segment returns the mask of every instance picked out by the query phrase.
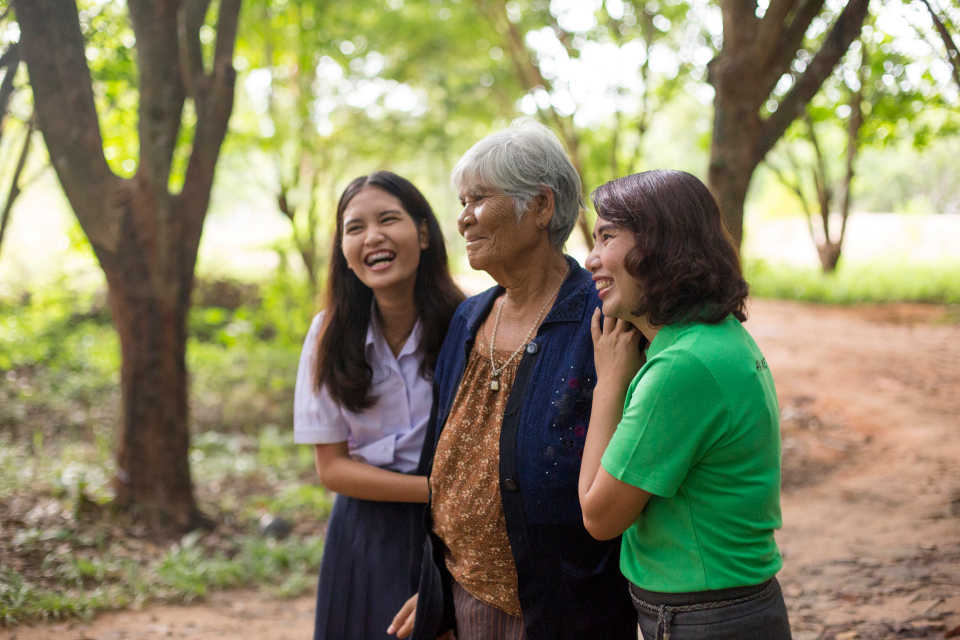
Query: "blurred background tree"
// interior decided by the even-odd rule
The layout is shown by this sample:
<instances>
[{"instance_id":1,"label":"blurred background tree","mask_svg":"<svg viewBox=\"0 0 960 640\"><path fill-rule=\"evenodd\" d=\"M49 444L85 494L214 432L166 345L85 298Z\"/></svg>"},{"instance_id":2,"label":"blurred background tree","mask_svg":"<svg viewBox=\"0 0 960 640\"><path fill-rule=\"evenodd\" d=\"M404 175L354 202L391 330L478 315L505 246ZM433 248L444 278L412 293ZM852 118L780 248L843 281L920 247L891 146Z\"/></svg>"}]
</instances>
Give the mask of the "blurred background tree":
<instances>
[{"instance_id":1,"label":"blurred background tree","mask_svg":"<svg viewBox=\"0 0 960 640\"><path fill-rule=\"evenodd\" d=\"M136 45L136 90L126 96L137 103L137 127L124 132L125 142L138 141L138 161L130 178L116 173L109 168L87 57L107 56L114 48L83 37L79 9L72 3L32 0L14 3L40 128L60 183L106 277L113 320L119 336L121 351L122 425L118 433L114 505L141 518L153 532L181 533L202 523L194 496L189 463L189 431L187 411L186 327L198 247L219 151L232 107L235 75L232 62L240 0L219 2L214 28L207 24L208 1L129 2L128 10ZM119 69L129 71L129 45L121 48ZM112 100L114 86L109 81L102 98ZM173 169L179 155L187 160L185 169ZM107 117L124 115L124 110L106 110ZM97 30L98 38L114 32Z\"/></svg>"}]
</instances>

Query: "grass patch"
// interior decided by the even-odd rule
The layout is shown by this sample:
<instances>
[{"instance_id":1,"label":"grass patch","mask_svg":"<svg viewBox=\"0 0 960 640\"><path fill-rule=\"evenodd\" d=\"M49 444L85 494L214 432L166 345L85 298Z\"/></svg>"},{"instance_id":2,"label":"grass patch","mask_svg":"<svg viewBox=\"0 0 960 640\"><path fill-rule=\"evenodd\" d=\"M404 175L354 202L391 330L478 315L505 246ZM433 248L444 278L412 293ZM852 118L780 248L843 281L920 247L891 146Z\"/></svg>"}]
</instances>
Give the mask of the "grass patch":
<instances>
[{"instance_id":1,"label":"grass patch","mask_svg":"<svg viewBox=\"0 0 960 640\"><path fill-rule=\"evenodd\" d=\"M148 564L132 558L106 555L102 557L72 557L50 569L60 580L61 587L38 586L19 572L6 568L0 571L0 626L12 626L24 622L47 621L76 617L88 618L97 612L152 602L188 603L205 597L210 591L258 584L268 593L277 597L295 597L311 588L315 581L315 569L319 566L323 545L319 536L277 541L248 536L240 540L238 552L231 556L222 551L212 550L199 544L199 539L188 537Z\"/></svg>"},{"instance_id":2,"label":"grass patch","mask_svg":"<svg viewBox=\"0 0 960 640\"><path fill-rule=\"evenodd\" d=\"M754 297L838 304L909 302L960 305L960 262L940 264L908 263L883 263L841 264L835 273L823 274L819 269L769 263L759 259L747 259L744 265L745 275Z\"/></svg>"},{"instance_id":3,"label":"grass patch","mask_svg":"<svg viewBox=\"0 0 960 640\"><path fill-rule=\"evenodd\" d=\"M99 611L142 605L148 602L188 603L203 598L215 590L253 586L276 597L295 597L313 588L322 550L321 526L331 509L331 495L315 484L309 448L296 445L276 427L256 435L207 432L198 436L191 450L199 508L217 524L213 531L194 531L171 545L158 545L146 538L136 524L110 512L108 478L113 465L111 453L93 443L46 443L34 451L34 444L0 438L0 476L5 499L0 505L0 529L14 534L0 538L0 626L77 617L86 618ZM291 533L281 541L261 534L259 523L262 517L285 519L290 525Z\"/></svg>"}]
</instances>

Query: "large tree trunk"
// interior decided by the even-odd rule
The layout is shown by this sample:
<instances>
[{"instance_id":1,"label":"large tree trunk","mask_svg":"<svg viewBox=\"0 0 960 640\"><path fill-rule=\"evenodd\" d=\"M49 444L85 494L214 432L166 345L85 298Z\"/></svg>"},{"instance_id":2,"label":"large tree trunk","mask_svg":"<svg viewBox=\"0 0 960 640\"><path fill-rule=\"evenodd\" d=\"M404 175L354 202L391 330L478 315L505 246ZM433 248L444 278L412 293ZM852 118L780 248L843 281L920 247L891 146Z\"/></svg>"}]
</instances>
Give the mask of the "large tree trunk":
<instances>
[{"instance_id":1,"label":"large tree trunk","mask_svg":"<svg viewBox=\"0 0 960 640\"><path fill-rule=\"evenodd\" d=\"M133 179L121 179L111 172L105 160L76 4L61 0L15 0L39 124L63 189L106 275L113 319L120 338L122 357L121 381L123 413L117 448L116 504L140 518L157 535L183 532L199 522L189 467L188 382L185 363L186 325L197 253L216 163L232 107L235 75L231 62L241 0L220 0L215 49L210 71L205 71L198 37L210 0L129 0L128 4L136 36L140 89L139 123L140 165ZM193 144L181 194L170 194L168 188L172 158L187 96L193 100L197 116Z\"/></svg>"},{"instance_id":2,"label":"large tree trunk","mask_svg":"<svg viewBox=\"0 0 960 640\"><path fill-rule=\"evenodd\" d=\"M824 5L824 0L771 0L762 17L757 17L757 3L740 0L722 0L724 46L709 66L709 80L715 91L714 105L715 111L709 171L709 182L736 246L742 243L744 204L754 170L795 119L799 116L859 33L867 11L869 0L850 0L844 7L803 72L795 77L792 87L779 101L776 110L767 117L762 117L762 109L782 76L790 72L797 53L803 45L807 29Z\"/></svg>"},{"instance_id":3,"label":"large tree trunk","mask_svg":"<svg viewBox=\"0 0 960 640\"><path fill-rule=\"evenodd\" d=\"M189 464L188 377L185 360L187 320L196 254L189 251L171 266L174 272L170 280L157 277L156 239L150 227L156 214L151 209L152 196L136 178L124 182L125 201L117 252L97 251L106 276L113 320L119 336L122 355L121 383L123 408L116 453L117 474L114 480L116 506L142 520L150 530L158 533L186 531L199 523L199 511L195 501ZM191 231L189 238L181 232L169 234L170 242L193 246L199 241L199 234ZM171 246L159 253L177 254L176 247Z\"/></svg>"},{"instance_id":4,"label":"large tree trunk","mask_svg":"<svg viewBox=\"0 0 960 640\"><path fill-rule=\"evenodd\" d=\"M735 88L728 88L726 83L740 84L735 70L725 79L721 73L714 82L716 89L715 110L708 180L721 211L725 225L738 247L742 239L744 206L752 175L759 161L754 150L755 142L761 131L761 123L755 111L744 107L749 101L738 95Z\"/></svg>"}]
</instances>

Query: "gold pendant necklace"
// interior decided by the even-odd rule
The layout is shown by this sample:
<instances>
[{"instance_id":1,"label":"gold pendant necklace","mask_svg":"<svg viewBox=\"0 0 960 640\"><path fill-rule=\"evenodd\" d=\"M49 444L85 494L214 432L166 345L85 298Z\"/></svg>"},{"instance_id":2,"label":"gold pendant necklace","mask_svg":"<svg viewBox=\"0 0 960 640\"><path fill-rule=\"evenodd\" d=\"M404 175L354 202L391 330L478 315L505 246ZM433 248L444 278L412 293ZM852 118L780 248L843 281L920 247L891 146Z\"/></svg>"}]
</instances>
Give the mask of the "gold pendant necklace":
<instances>
[{"instance_id":1,"label":"gold pendant necklace","mask_svg":"<svg viewBox=\"0 0 960 640\"><path fill-rule=\"evenodd\" d=\"M540 309L534 322L524 339L501 366L497 368L494 356L494 347L499 324L506 299L506 294L498 306L489 345L489 357L491 368L489 387L491 391L496 392L500 390L499 376L524 348L530 340L538 327L549 305L559 293L566 276L565 274L554 294L548 297Z\"/></svg>"}]
</instances>

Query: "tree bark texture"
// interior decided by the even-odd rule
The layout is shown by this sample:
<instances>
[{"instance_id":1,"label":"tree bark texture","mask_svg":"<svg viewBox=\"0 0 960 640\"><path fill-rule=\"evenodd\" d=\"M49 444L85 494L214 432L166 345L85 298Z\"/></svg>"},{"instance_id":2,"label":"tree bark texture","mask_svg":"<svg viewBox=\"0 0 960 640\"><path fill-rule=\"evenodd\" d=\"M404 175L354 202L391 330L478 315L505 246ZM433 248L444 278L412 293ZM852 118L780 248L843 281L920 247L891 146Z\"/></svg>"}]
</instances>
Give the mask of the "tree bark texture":
<instances>
[{"instance_id":1,"label":"tree bark texture","mask_svg":"<svg viewBox=\"0 0 960 640\"><path fill-rule=\"evenodd\" d=\"M795 119L799 116L859 33L868 8L869 0L850 0L842 10L804 71L795 76L792 87L769 116L764 117L762 110L782 75L789 74L810 23L823 9L824 0L771 0L763 16L756 17L756 3L739 0L722 0L724 40L720 53L709 64L709 80L715 90L714 105L715 110L708 178L728 229L738 247L742 241L744 204L754 170Z\"/></svg>"},{"instance_id":2,"label":"tree bark texture","mask_svg":"<svg viewBox=\"0 0 960 640\"><path fill-rule=\"evenodd\" d=\"M189 466L188 381L185 359L187 318L202 225L208 206L216 162L232 107L235 74L231 63L241 0L221 0L216 47L209 73L197 55L185 60L180 52L200 52L197 36L209 0L129 0L129 9L136 36L140 87L139 116L140 162L136 175L127 180L114 175L106 163L76 5L62 0L14 0L40 128L62 187L106 275L113 320L120 339L122 358L121 383L123 408L117 448L116 505L137 515L155 534L182 532L199 522ZM197 122L183 190L177 195L168 190L172 158L186 98L194 100Z\"/></svg>"}]
</instances>

